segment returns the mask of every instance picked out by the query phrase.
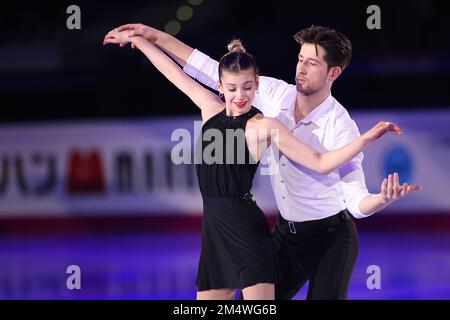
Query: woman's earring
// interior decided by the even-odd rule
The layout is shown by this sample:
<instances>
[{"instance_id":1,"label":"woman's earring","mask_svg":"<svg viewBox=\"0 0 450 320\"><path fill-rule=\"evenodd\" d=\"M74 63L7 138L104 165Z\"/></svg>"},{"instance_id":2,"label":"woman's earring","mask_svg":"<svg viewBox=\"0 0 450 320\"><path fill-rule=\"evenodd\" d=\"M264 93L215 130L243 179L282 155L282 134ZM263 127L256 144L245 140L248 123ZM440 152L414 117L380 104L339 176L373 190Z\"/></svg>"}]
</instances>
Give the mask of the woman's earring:
<instances>
[{"instance_id":1,"label":"woman's earring","mask_svg":"<svg viewBox=\"0 0 450 320\"><path fill-rule=\"evenodd\" d=\"M219 93L219 97L222 98L224 97L224 94L223 93Z\"/></svg>"},{"instance_id":2,"label":"woman's earring","mask_svg":"<svg viewBox=\"0 0 450 320\"><path fill-rule=\"evenodd\" d=\"M258 90L257 88L256 93L259 94L259 89Z\"/></svg>"}]
</instances>

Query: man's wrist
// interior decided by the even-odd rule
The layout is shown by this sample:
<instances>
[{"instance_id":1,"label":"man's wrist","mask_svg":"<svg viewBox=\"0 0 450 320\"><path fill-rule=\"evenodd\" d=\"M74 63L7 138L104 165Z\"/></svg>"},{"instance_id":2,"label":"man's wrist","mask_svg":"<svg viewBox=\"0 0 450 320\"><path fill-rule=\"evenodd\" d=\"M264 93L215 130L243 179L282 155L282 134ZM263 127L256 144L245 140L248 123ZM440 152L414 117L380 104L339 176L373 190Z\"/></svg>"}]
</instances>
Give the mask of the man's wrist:
<instances>
[{"instance_id":1,"label":"man's wrist","mask_svg":"<svg viewBox=\"0 0 450 320\"><path fill-rule=\"evenodd\" d=\"M160 45L164 43L166 41L171 37L170 35L164 32L158 30L155 34L153 39L152 39L155 43L156 45ZM148 40L150 40L149 38Z\"/></svg>"},{"instance_id":2,"label":"man's wrist","mask_svg":"<svg viewBox=\"0 0 450 320\"><path fill-rule=\"evenodd\" d=\"M382 193L380 193L376 196L378 196L380 200L380 204L384 206L382 207L384 207L390 204L393 201L389 201L386 197L384 197Z\"/></svg>"}]
</instances>

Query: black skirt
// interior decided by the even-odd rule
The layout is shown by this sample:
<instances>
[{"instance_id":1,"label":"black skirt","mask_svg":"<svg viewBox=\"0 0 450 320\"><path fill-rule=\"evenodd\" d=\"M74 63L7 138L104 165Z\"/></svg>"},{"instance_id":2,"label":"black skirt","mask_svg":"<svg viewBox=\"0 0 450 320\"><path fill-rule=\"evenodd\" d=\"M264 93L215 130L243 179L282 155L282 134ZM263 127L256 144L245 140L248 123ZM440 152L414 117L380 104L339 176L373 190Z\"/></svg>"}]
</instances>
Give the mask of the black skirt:
<instances>
[{"instance_id":1,"label":"black skirt","mask_svg":"<svg viewBox=\"0 0 450 320\"><path fill-rule=\"evenodd\" d=\"M203 198L204 212L202 227L202 245L197 277L197 291L226 288L242 289L260 283L275 283L279 280L280 270L276 257L274 245L272 241L269 227L265 215L250 196L231 198Z\"/></svg>"}]
</instances>

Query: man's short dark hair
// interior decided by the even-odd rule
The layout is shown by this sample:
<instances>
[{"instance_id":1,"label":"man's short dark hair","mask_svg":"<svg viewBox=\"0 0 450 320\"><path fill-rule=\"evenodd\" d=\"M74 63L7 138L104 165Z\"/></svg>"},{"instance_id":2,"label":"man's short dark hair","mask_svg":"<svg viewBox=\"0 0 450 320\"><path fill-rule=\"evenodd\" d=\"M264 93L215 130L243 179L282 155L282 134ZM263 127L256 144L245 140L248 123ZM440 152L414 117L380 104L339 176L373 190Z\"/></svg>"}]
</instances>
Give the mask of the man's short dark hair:
<instances>
[{"instance_id":1,"label":"man's short dark hair","mask_svg":"<svg viewBox=\"0 0 450 320\"><path fill-rule=\"evenodd\" d=\"M301 45L305 43L309 43L322 46L326 51L324 58L328 66L328 70L332 67L338 66L343 70L349 65L352 53L352 46L350 40L343 34L333 29L320 26L311 26L300 31L294 35L294 39ZM317 46L316 51L317 53Z\"/></svg>"}]
</instances>

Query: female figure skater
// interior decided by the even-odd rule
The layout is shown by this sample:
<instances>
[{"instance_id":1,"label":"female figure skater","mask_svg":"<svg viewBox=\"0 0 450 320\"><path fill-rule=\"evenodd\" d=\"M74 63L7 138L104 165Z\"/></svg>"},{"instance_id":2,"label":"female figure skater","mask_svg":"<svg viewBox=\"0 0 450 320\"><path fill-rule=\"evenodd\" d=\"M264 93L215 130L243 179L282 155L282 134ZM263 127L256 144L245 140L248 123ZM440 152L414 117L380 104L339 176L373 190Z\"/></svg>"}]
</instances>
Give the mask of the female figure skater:
<instances>
[{"instance_id":1,"label":"female figure skater","mask_svg":"<svg viewBox=\"0 0 450 320\"><path fill-rule=\"evenodd\" d=\"M140 36L129 36L129 31L112 31L105 37L104 44L124 44L129 42L147 56L154 66L170 81L184 93L200 108L203 122L202 137L211 129L222 134L223 149L211 157L219 161L203 161L197 165L197 176L203 199L202 245L197 277L197 299L233 299L236 289L242 289L244 299L274 299L274 285L279 277L279 269L267 222L263 213L253 200L250 192L253 178L262 155L270 143L275 143L281 152L294 161L312 170L322 173L326 173L348 162L367 146L388 131L401 132L399 127L389 122L381 122L349 144L339 149L322 154L297 140L279 120L265 117L251 104L258 87L258 70L254 58L246 52L239 40L234 40L228 45L229 52L220 59L218 88L223 101L216 95L203 87L184 73L180 67L152 43ZM230 143L230 131L243 134L245 159L243 163L237 160L242 156L234 143ZM199 145L203 154L211 143L199 139Z\"/></svg>"}]
</instances>

